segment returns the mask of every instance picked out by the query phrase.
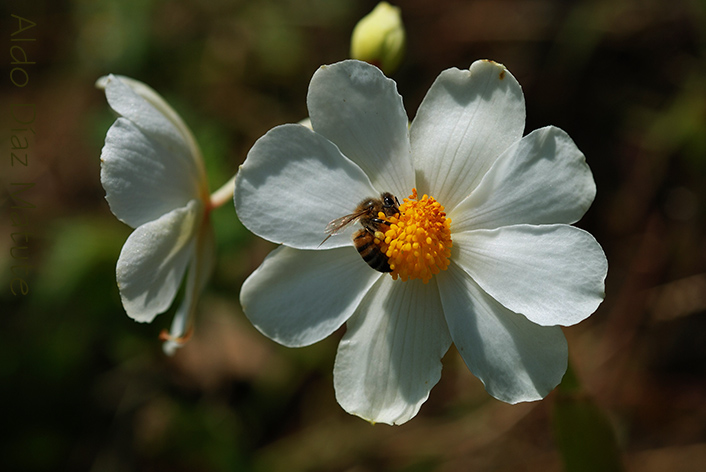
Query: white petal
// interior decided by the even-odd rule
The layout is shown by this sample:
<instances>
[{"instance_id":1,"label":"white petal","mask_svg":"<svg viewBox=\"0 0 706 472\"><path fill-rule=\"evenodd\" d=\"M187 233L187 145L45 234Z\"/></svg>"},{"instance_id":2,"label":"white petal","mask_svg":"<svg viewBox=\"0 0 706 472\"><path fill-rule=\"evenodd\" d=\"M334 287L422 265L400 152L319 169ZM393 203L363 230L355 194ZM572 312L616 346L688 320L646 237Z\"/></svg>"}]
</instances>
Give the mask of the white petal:
<instances>
[{"instance_id":1,"label":"white petal","mask_svg":"<svg viewBox=\"0 0 706 472\"><path fill-rule=\"evenodd\" d=\"M582 217L595 197L596 187L590 170L583 155L568 135L560 129L550 126L532 132L506 151L488 172L473 193L448 214L457 232L483 228L490 229L515 224L531 224L574 223Z\"/></svg>"},{"instance_id":2,"label":"white petal","mask_svg":"<svg viewBox=\"0 0 706 472\"><path fill-rule=\"evenodd\" d=\"M330 221L353 212L357 205L365 198L379 196L362 170L339 152L335 145L323 137L300 125L291 124L275 127L257 141L248 154L236 177L234 201L238 217L249 230L263 238L299 249L317 249L326 236L324 230ZM324 248L351 245L352 224L348 232L329 238Z\"/></svg>"},{"instance_id":3,"label":"white petal","mask_svg":"<svg viewBox=\"0 0 706 472\"><path fill-rule=\"evenodd\" d=\"M124 87L125 86L145 100L170 122L179 132L191 150L191 155L195 157L202 155L189 128L176 111L151 87L137 80L121 75L110 75L100 77L96 82L97 87L106 91L109 104L119 114L138 123L142 121L141 116L146 113L151 115L151 111L145 109Z\"/></svg>"},{"instance_id":4,"label":"white petal","mask_svg":"<svg viewBox=\"0 0 706 472\"><path fill-rule=\"evenodd\" d=\"M193 200L185 207L174 210L153 221L140 226L132 233L124 245L118 260L116 271L118 284L124 308L130 317L140 322L150 322L156 315L165 311L171 304L181 283L187 264L190 260L194 249L194 233L202 215L202 208L197 200Z\"/></svg>"},{"instance_id":5,"label":"white petal","mask_svg":"<svg viewBox=\"0 0 706 472\"><path fill-rule=\"evenodd\" d=\"M163 147L169 150L179 150L178 157L186 160L178 165L188 166L197 181L205 181L205 175L200 151L192 134L181 118L161 96L146 84L124 76L111 75L100 78L96 83L99 88L104 89L109 104L114 111L134 123L147 134L161 143Z\"/></svg>"},{"instance_id":6,"label":"white petal","mask_svg":"<svg viewBox=\"0 0 706 472\"><path fill-rule=\"evenodd\" d=\"M559 326L538 326L521 315L509 311L477 286L471 278L456 265L452 263L447 270L437 274L438 283L445 314L453 341L471 372L481 380L489 394L500 400L510 403L538 400L544 397L560 382L567 367L568 350L566 340Z\"/></svg>"},{"instance_id":7,"label":"white petal","mask_svg":"<svg viewBox=\"0 0 706 472\"><path fill-rule=\"evenodd\" d=\"M334 368L334 384L338 402L347 411L370 421L391 424L401 424L414 417L428 397L431 389L440 379L442 366L441 359L450 346L451 340L443 313L438 289L435 283L424 284L419 280L400 282L384 276L365 298L354 315L347 323L347 331L339 346Z\"/></svg>"},{"instance_id":8,"label":"white petal","mask_svg":"<svg viewBox=\"0 0 706 472\"><path fill-rule=\"evenodd\" d=\"M352 314L370 287L382 274L371 269L353 247L349 247L320 251L304 251L281 246L270 253L259 268L252 273L242 285L240 299L243 311L256 328L273 340L289 347L297 347L309 345L327 337L342 325Z\"/></svg>"},{"instance_id":9,"label":"white petal","mask_svg":"<svg viewBox=\"0 0 706 472\"><path fill-rule=\"evenodd\" d=\"M590 234L578 228L566 225L552 225L542 226L519 225L503 227L495 230L477 230L453 235L452 258L490 295L510 310L524 315L531 321L544 326L555 325L570 326L583 320L593 313L604 298L604 282L607 271L607 261L601 247Z\"/></svg>"},{"instance_id":10,"label":"white petal","mask_svg":"<svg viewBox=\"0 0 706 472\"><path fill-rule=\"evenodd\" d=\"M173 319L169 333L169 338L163 345L163 351L170 356L174 355L177 349L183 346L189 337L189 332L193 327L193 320L199 298L212 272L215 261L215 242L212 227L208 225L203 227L196 243L197 249L192 252L183 299L178 308Z\"/></svg>"},{"instance_id":11,"label":"white petal","mask_svg":"<svg viewBox=\"0 0 706 472\"><path fill-rule=\"evenodd\" d=\"M170 211L184 206L192 199L199 197L198 184L188 166L180 166L179 161L183 162L185 149L168 149L159 141L146 134L132 122L124 118L118 118L108 131L101 156L101 182L106 192L106 197L113 213L122 221L134 228L159 217Z\"/></svg>"},{"instance_id":12,"label":"white petal","mask_svg":"<svg viewBox=\"0 0 706 472\"><path fill-rule=\"evenodd\" d=\"M475 61L468 70L449 69L441 73L429 90L419 109L410 129L412 152L416 174L417 186L420 194L427 193L436 199L450 211L473 190L498 157L512 144L520 139L523 133L525 117L525 106L523 93L517 81L502 65L487 61Z\"/></svg>"},{"instance_id":13,"label":"white petal","mask_svg":"<svg viewBox=\"0 0 706 472\"><path fill-rule=\"evenodd\" d=\"M322 66L314 75L310 84L307 102L313 129L335 143L344 154L361 167L379 193L387 191L397 195L400 200L411 193L414 183L414 173L411 162L408 125L408 119L394 81L385 77L378 68L360 61L348 60L327 66Z\"/></svg>"}]
</instances>

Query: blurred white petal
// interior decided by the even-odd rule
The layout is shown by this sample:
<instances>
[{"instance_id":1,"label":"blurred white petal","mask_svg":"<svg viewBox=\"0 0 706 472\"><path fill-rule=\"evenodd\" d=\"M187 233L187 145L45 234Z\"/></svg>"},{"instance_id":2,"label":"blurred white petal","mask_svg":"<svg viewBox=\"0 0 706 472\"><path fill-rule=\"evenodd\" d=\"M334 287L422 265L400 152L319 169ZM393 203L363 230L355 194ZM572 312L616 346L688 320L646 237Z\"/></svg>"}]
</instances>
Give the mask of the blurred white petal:
<instances>
[{"instance_id":1,"label":"blurred white petal","mask_svg":"<svg viewBox=\"0 0 706 472\"><path fill-rule=\"evenodd\" d=\"M156 315L165 311L171 304L181 283L185 270L194 250L193 236L203 211L199 202L193 199L186 207L176 209L155 220L140 226L132 233L124 245L119 258L116 270L117 279L124 308L129 316L137 321L146 322L152 321Z\"/></svg>"},{"instance_id":2,"label":"blurred white petal","mask_svg":"<svg viewBox=\"0 0 706 472\"><path fill-rule=\"evenodd\" d=\"M140 129L132 122L124 118L118 118L108 131L101 156L101 182L106 192L106 196L112 212L122 221L134 228L158 218L171 210L185 206L189 201L199 196L198 183L190 167L180 165L186 158L186 148L171 149L165 148L162 141L155 140Z\"/></svg>"},{"instance_id":3,"label":"blurred white petal","mask_svg":"<svg viewBox=\"0 0 706 472\"><path fill-rule=\"evenodd\" d=\"M123 76L111 75L100 77L96 84L100 88L104 89L109 104L114 111L134 123L147 134L161 142L163 147L170 150L177 150L187 159L181 163L181 156L175 156L174 164L187 167L197 180L204 181L205 177L201 154L197 144L190 130L172 107L153 89L142 82ZM183 149L189 151L183 154Z\"/></svg>"},{"instance_id":4,"label":"blurred white petal","mask_svg":"<svg viewBox=\"0 0 706 472\"><path fill-rule=\"evenodd\" d=\"M202 228L203 232L197 236L195 243L196 247L192 254L189 265L184 297L176 311L166 340L163 345L163 351L168 355L172 355L190 339L193 328L193 319L199 297L205 286L213 270L215 262L215 243L212 230L210 226L206 228Z\"/></svg>"}]
</instances>

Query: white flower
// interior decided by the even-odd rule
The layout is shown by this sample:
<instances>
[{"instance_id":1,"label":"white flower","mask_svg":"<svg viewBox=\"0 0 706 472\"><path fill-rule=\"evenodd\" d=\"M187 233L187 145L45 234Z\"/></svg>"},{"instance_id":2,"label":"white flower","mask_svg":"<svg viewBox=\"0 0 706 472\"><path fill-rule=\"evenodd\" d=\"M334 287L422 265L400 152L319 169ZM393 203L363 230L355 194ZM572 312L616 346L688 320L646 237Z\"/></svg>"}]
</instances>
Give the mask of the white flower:
<instances>
[{"instance_id":1,"label":"white flower","mask_svg":"<svg viewBox=\"0 0 706 472\"><path fill-rule=\"evenodd\" d=\"M308 105L313 131L298 125L277 126L255 143L236 178L235 202L239 218L254 233L280 245L245 282L240 295L244 312L261 333L286 346L305 346L321 340L346 323L346 331L338 348L334 369L335 396L345 410L374 422L400 424L414 417L441 375L441 359L453 341L467 365L495 398L511 403L542 399L560 382L567 366L567 344L560 327L580 322L596 310L603 298L607 263L603 250L589 233L569 225L581 219L595 196L595 184L584 157L566 133L550 125L522 137L525 118L524 96L517 81L501 64L478 60L467 70L450 69L441 73L427 94L410 126L394 82L370 65L351 60L318 69L309 87ZM389 191L401 199L415 191L434 198L408 199L384 236L394 277L370 269L352 245L350 231L334 235L321 245L327 222L352 212L361 200Z\"/></svg>"},{"instance_id":2,"label":"white flower","mask_svg":"<svg viewBox=\"0 0 706 472\"><path fill-rule=\"evenodd\" d=\"M128 315L136 321L149 322L172 305L188 267L188 274L183 299L177 309L169 334L163 333L164 351L170 355L190 336L192 319L198 298L211 271L213 260L213 236L208 214L212 208L201 153L190 131L176 112L153 90L144 84L129 78L110 75L97 80L96 86L105 90L109 105L119 116L108 132L101 155L101 180L111 210L118 219L135 229L123 246L116 268L117 281L123 305Z\"/></svg>"}]
</instances>

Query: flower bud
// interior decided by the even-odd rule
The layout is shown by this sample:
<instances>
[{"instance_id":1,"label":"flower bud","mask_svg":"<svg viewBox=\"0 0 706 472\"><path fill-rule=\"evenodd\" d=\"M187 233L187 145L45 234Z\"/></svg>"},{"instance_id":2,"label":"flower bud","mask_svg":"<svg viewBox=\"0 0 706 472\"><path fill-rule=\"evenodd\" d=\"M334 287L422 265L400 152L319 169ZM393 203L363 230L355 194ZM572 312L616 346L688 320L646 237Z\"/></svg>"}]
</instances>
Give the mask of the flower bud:
<instances>
[{"instance_id":1,"label":"flower bud","mask_svg":"<svg viewBox=\"0 0 706 472\"><path fill-rule=\"evenodd\" d=\"M378 4L373 11L359 21L353 32L351 42L351 57L378 66L385 74L389 75L397 69L404 55L406 38L399 8L383 1Z\"/></svg>"}]
</instances>

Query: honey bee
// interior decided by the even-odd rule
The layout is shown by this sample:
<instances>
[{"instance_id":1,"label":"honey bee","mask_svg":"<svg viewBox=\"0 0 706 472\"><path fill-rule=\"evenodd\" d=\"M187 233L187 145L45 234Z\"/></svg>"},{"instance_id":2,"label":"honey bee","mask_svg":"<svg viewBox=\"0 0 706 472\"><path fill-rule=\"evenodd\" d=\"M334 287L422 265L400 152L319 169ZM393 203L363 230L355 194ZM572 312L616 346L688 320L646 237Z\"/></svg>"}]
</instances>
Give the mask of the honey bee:
<instances>
[{"instance_id":1,"label":"honey bee","mask_svg":"<svg viewBox=\"0 0 706 472\"><path fill-rule=\"evenodd\" d=\"M364 227L353 234L353 244L365 262L372 268L382 273L391 272L387 257L381 250L379 245L374 242L376 232L385 230L387 222L377 216L381 212L389 218L399 213L399 202L396 197L389 192L381 193L380 198L368 198L361 202L352 213L333 220L326 227L324 231L327 235L322 244L331 236L339 233L345 228L352 224L359 222Z\"/></svg>"}]
</instances>

